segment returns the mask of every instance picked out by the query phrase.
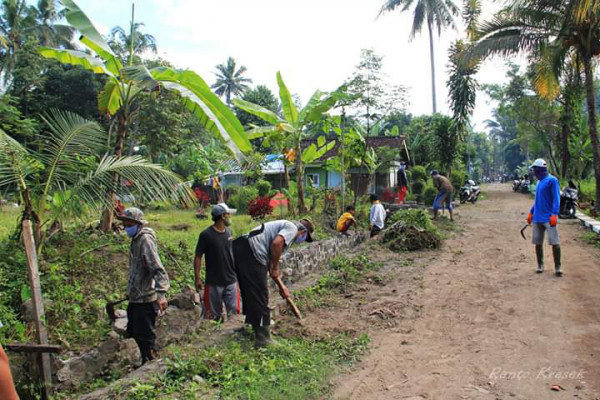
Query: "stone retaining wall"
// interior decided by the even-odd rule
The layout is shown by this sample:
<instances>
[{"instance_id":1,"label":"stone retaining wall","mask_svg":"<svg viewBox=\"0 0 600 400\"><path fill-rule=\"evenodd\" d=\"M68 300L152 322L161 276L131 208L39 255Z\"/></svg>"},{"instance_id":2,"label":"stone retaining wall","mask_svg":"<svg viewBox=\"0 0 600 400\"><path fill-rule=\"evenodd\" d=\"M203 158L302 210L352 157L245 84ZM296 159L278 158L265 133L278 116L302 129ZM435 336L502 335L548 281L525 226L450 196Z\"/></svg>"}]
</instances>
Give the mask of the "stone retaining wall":
<instances>
[{"instance_id":1,"label":"stone retaining wall","mask_svg":"<svg viewBox=\"0 0 600 400\"><path fill-rule=\"evenodd\" d=\"M598 234L600 234L600 222L580 212L576 212L576 217L582 224L582 225L589 229Z\"/></svg>"},{"instance_id":2,"label":"stone retaining wall","mask_svg":"<svg viewBox=\"0 0 600 400\"><path fill-rule=\"evenodd\" d=\"M354 248L367 239L368 232L353 232L352 236L347 236L337 235L333 238L326 240L313 242L297 249L292 248L291 250L284 254L280 263L280 268L284 282L286 285L295 283L318 268L327 263L342 251ZM271 281L272 289L276 288L275 283Z\"/></svg>"}]
</instances>

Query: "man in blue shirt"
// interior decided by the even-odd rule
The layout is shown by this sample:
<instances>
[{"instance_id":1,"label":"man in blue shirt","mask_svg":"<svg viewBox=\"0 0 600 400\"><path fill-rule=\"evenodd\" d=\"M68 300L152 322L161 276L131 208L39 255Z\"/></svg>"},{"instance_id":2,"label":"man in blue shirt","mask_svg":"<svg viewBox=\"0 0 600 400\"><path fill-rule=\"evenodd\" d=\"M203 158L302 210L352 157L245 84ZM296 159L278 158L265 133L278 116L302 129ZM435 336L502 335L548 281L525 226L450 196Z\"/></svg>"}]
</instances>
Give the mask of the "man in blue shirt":
<instances>
[{"instance_id":1,"label":"man in blue shirt","mask_svg":"<svg viewBox=\"0 0 600 400\"><path fill-rule=\"evenodd\" d=\"M548 173L546 162L542 159L537 159L531 166L535 176L539 181L536 188L536 196L532 207L527 217L527 222L533 226L533 234L532 241L535 247L538 266L536 272L541 274L544 270L543 245L544 236L546 231L548 232L548 242L552 246L555 269L556 276L561 277L563 273L561 266L561 256L560 243L557 226L560 203L560 185L557 178Z\"/></svg>"}]
</instances>

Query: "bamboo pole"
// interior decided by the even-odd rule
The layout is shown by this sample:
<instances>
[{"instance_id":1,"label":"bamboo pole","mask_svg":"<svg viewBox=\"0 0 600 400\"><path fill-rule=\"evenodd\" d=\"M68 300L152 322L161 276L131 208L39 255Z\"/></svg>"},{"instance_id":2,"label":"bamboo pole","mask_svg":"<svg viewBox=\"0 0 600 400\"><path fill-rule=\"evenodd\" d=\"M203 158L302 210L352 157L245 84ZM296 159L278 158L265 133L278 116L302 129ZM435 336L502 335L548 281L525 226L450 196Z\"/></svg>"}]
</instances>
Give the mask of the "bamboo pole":
<instances>
[{"instance_id":1,"label":"bamboo pole","mask_svg":"<svg viewBox=\"0 0 600 400\"><path fill-rule=\"evenodd\" d=\"M44 314L44 309L39 272L36 248L33 236L33 232L30 220L24 219L22 223L22 235L27 257L29 278L32 295L34 316L35 316L36 338L39 345L48 345L48 336L46 328L43 322ZM40 352L37 356L38 360L40 379L42 383L41 393L43 400L50 400L51 381L51 366L49 354Z\"/></svg>"}]
</instances>

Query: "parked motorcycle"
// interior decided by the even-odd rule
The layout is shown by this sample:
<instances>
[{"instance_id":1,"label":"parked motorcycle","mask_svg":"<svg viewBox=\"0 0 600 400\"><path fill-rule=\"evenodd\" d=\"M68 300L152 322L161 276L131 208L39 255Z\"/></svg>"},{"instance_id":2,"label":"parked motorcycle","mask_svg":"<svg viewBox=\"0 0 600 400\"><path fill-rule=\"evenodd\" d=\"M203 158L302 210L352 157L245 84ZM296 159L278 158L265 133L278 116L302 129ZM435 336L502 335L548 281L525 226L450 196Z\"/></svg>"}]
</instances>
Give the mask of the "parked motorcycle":
<instances>
[{"instance_id":1,"label":"parked motorcycle","mask_svg":"<svg viewBox=\"0 0 600 400\"><path fill-rule=\"evenodd\" d=\"M521 180L519 179L515 179L514 181L513 179L513 184L512 188L514 192L518 192L519 191L519 187L521 183Z\"/></svg>"},{"instance_id":2,"label":"parked motorcycle","mask_svg":"<svg viewBox=\"0 0 600 400\"><path fill-rule=\"evenodd\" d=\"M530 193L530 180L527 178L523 178L525 179L522 179L518 189L520 193Z\"/></svg>"},{"instance_id":3,"label":"parked motorcycle","mask_svg":"<svg viewBox=\"0 0 600 400\"><path fill-rule=\"evenodd\" d=\"M569 183L560 193L560 204L559 217L567 219L570 218L575 218L577 208L578 196L578 191L573 181L569 179Z\"/></svg>"},{"instance_id":4,"label":"parked motorcycle","mask_svg":"<svg viewBox=\"0 0 600 400\"><path fill-rule=\"evenodd\" d=\"M460 203L463 204L468 201L474 204L477 200L480 193L480 187L472 180L468 180L464 186L460 188Z\"/></svg>"}]
</instances>

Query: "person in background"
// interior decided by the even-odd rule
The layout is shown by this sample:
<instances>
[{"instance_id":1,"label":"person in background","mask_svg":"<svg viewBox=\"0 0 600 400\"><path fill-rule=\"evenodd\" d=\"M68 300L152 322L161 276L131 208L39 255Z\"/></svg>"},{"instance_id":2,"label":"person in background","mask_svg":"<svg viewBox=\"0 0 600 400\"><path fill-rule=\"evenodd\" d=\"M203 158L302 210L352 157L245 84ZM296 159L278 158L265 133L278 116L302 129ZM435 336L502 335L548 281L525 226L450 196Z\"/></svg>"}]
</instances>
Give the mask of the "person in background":
<instances>
[{"instance_id":1,"label":"person in background","mask_svg":"<svg viewBox=\"0 0 600 400\"><path fill-rule=\"evenodd\" d=\"M299 221L280 220L268 222L257 228L233 241L234 257L246 323L252 325L255 336L255 348L262 348L272 343L270 332L271 317L270 319L269 296L267 281L267 272L275 282L280 278L279 262L282 255L293 243L312 242L313 222L307 218ZM289 289L283 284L280 290L280 295L285 299L289 297Z\"/></svg>"},{"instance_id":2,"label":"person in background","mask_svg":"<svg viewBox=\"0 0 600 400\"><path fill-rule=\"evenodd\" d=\"M433 203L433 216L436 220L439 210L442 209L443 210L445 206L449 211L451 222L453 219L453 212L452 197L454 189L450 181L444 176L438 173L439 172L435 170L431 172L431 173L434 186L438 189L438 193Z\"/></svg>"},{"instance_id":3,"label":"person in background","mask_svg":"<svg viewBox=\"0 0 600 400\"><path fill-rule=\"evenodd\" d=\"M127 290L127 297L129 301L127 312L128 321L127 330L128 336L135 339L142 357L142 364L152 360L156 357L155 340L156 342L155 325L157 314L165 311L168 305L166 294L170 287L168 275L160 259L156 243L156 237L153 230L144 226L143 213L140 209L132 207L125 210L116 217L122 221L128 236L132 238L129 257L130 273Z\"/></svg>"},{"instance_id":4,"label":"person in background","mask_svg":"<svg viewBox=\"0 0 600 400\"><path fill-rule=\"evenodd\" d=\"M355 213L355 207L351 205L346 207L346 212L341 215L337 222L336 226L336 230L344 235L348 235L348 231L351 226L356 226Z\"/></svg>"},{"instance_id":5,"label":"person in background","mask_svg":"<svg viewBox=\"0 0 600 400\"><path fill-rule=\"evenodd\" d=\"M405 199L408 189L408 182L405 170L407 165L403 162L401 162L400 167L397 173L398 197L397 204L404 204Z\"/></svg>"},{"instance_id":6,"label":"person in background","mask_svg":"<svg viewBox=\"0 0 600 400\"><path fill-rule=\"evenodd\" d=\"M370 238L375 236L385 227L386 212L377 195L372 193L370 196L371 207L370 212Z\"/></svg>"},{"instance_id":7,"label":"person in background","mask_svg":"<svg viewBox=\"0 0 600 400\"><path fill-rule=\"evenodd\" d=\"M535 176L539 181L536 187L536 194L534 202L527 217L528 224L532 225L533 232L532 241L535 247L537 262L536 273L542 273L544 269L543 243L546 230L548 233L548 242L552 247L553 256L556 276L560 277L564 274L561 265L561 250L557 224L560 205L560 185L558 179L547 172L547 163L542 159L536 159L531 167Z\"/></svg>"},{"instance_id":8,"label":"person in background","mask_svg":"<svg viewBox=\"0 0 600 400\"><path fill-rule=\"evenodd\" d=\"M205 318L220 321L222 317L222 304L225 303L227 315L240 313L240 296L235 269L232 246L233 236L230 227L231 222L230 217L233 212L224 202L214 206L211 213L213 224L205 229L199 236L196 248L194 261L195 287L199 292L204 289L203 301ZM203 255L206 259L206 278L204 284L201 279L202 259Z\"/></svg>"}]
</instances>

